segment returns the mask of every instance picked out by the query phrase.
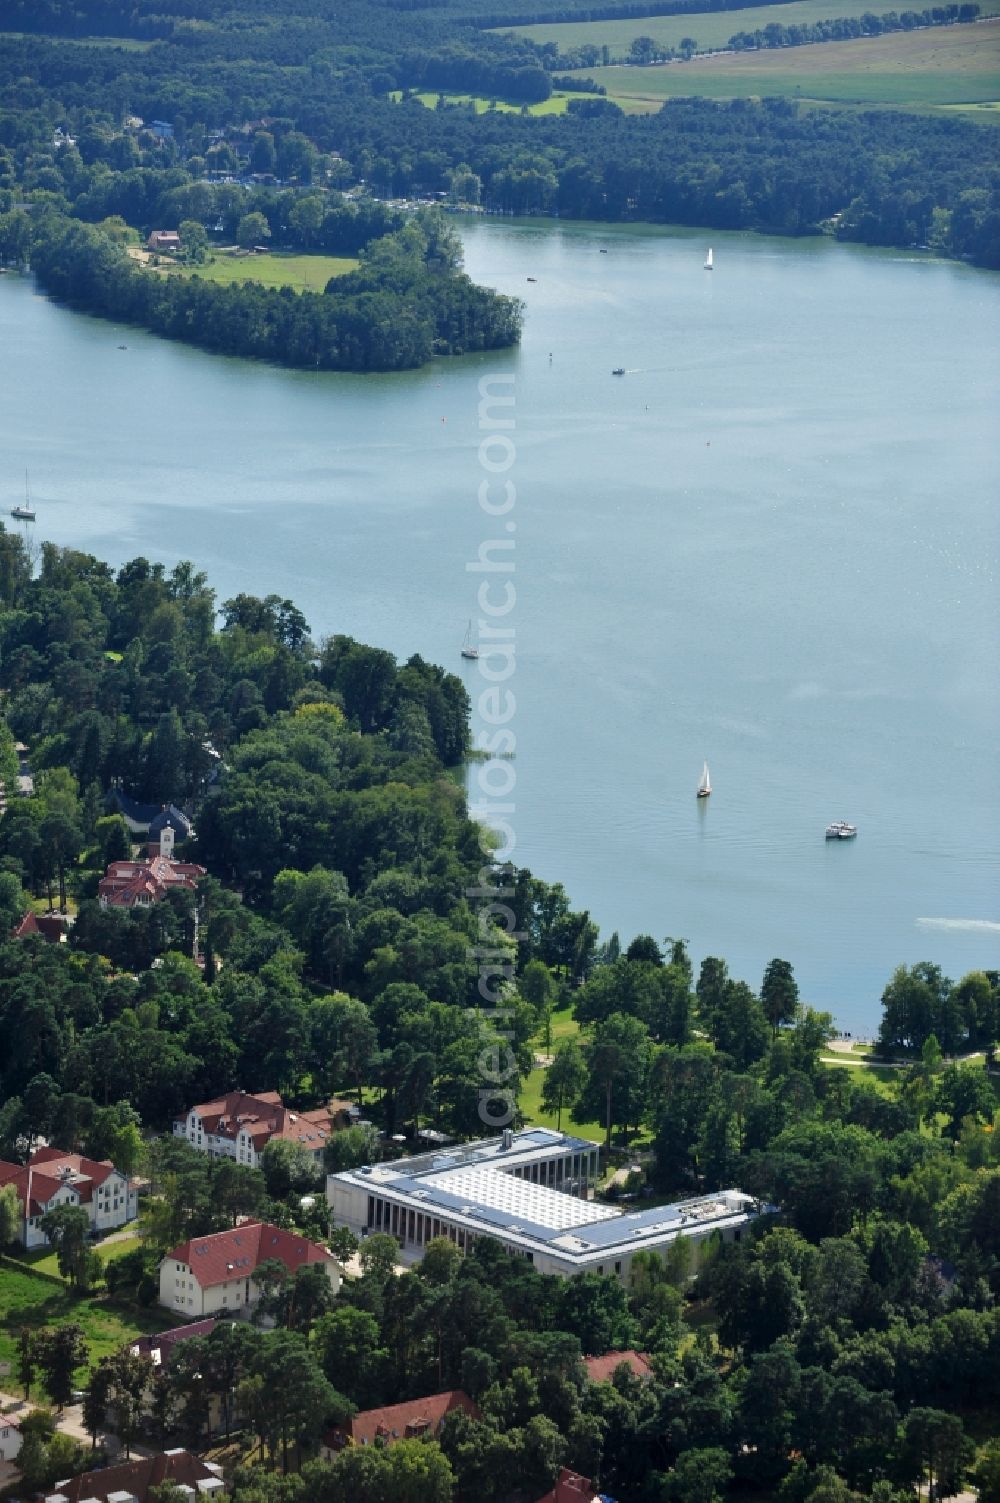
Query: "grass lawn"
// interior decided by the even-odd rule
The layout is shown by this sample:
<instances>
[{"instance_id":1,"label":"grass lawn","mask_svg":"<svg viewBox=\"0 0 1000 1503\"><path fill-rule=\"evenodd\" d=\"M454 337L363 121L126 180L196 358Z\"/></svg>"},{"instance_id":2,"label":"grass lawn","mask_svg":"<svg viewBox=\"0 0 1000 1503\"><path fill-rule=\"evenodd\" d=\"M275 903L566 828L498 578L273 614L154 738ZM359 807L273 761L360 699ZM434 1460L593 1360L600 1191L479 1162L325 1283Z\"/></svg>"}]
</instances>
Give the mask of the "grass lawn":
<instances>
[{"instance_id":1,"label":"grass lawn","mask_svg":"<svg viewBox=\"0 0 1000 1503\"><path fill-rule=\"evenodd\" d=\"M258 255L238 255L232 252L215 253L209 262L200 266L170 268L169 275L197 275L207 281L225 284L235 284L251 281L269 287L291 286L297 291L323 292L329 279L354 271L359 263L355 258L281 252L277 251Z\"/></svg>"},{"instance_id":2,"label":"grass lawn","mask_svg":"<svg viewBox=\"0 0 1000 1503\"><path fill-rule=\"evenodd\" d=\"M700 52L724 48L732 36L739 31L753 32L775 22L786 27L861 16L864 12L877 15L902 9L894 0L873 0L869 5L860 0L789 0L778 7L762 6L738 10L711 11L671 16L622 17L597 21L533 25L503 29L525 37L540 45L553 42L562 50L589 45L609 48L609 62L626 61L633 39L642 36L649 37L660 46L678 48L684 38L694 39ZM985 16L1000 14L1000 0L982 0L981 13Z\"/></svg>"},{"instance_id":3,"label":"grass lawn","mask_svg":"<svg viewBox=\"0 0 1000 1503\"><path fill-rule=\"evenodd\" d=\"M83 1328L89 1352L88 1363L77 1371L76 1382L83 1384L88 1368L140 1334L155 1334L170 1324L170 1316L157 1306L146 1311L94 1297L77 1298L69 1291L8 1267L0 1267L0 1311L4 1312L0 1332L0 1359L13 1363L13 1375L7 1384L16 1386L17 1345L21 1329L27 1325L34 1332L45 1326L76 1322ZM43 1400L44 1395L39 1385L31 1395Z\"/></svg>"},{"instance_id":4,"label":"grass lawn","mask_svg":"<svg viewBox=\"0 0 1000 1503\"><path fill-rule=\"evenodd\" d=\"M1000 23L992 21L983 25L965 25L763 52L696 57L691 60L644 68L610 67L591 70L591 75L614 95L654 101L695 95L721 99L775 96L826 103L884 105L923 110L986 104L1000 99ZM689 18L693 35L695 18Z\"/></svg>"}]
</instances>

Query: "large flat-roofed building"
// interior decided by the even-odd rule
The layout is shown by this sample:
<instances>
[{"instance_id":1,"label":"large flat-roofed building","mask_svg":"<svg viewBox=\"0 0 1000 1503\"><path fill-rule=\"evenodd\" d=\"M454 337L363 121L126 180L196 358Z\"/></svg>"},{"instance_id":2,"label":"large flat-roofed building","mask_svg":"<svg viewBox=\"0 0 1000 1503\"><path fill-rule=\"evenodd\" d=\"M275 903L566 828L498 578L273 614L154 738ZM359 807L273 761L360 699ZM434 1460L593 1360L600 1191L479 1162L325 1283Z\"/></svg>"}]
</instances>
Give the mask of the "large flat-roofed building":
<instances>
[{"instance_id":1,"label":"large flat-roofed building","mask_svg":"<svg viewBox=\"0 0 1000 1503\"><path fill-rule=\"evenodd\" d=\"M327 1197L333 1220L361 1237L381 1231L399 1240L403 1262L418 1262L429 1240L444 1235L466 1251L478 1237L490 1237L529 1259L539 1272L571 1276L584 1272L610 1273L628 1280L633 1254L640 1249L663 1250L681 1234L691 1240L695 1267L699 1248L717 1231L725 1241L734 1241L763 1208L751 1197L733 1189L635 1212L586 1199L588 1186L598 1173L599 1145L547 1129L535 1128L392 1162L368 1166L327 1176Z\"/></svg>"}]
</instances>

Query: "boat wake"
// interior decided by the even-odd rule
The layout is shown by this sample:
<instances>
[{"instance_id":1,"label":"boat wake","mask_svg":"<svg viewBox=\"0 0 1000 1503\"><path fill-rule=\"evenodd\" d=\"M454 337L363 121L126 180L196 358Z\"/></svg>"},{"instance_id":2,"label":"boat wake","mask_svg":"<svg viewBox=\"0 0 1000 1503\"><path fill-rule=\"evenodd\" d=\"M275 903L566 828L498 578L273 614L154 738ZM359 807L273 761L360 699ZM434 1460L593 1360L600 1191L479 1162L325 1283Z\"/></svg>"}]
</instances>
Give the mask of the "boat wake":
<instances>
[{"instance_id":1,"label":"boat wake","mask_svg":"<svg viewBox=\"0 0 1000 1503\"><path fill-rule=\"evenodd\" d=\"M955 918L938 917L934 918L916 918L917 927L938 930L949 930L996 934L1000 934L1000 922L969 918Z\"/></svg>"}]
</instances>

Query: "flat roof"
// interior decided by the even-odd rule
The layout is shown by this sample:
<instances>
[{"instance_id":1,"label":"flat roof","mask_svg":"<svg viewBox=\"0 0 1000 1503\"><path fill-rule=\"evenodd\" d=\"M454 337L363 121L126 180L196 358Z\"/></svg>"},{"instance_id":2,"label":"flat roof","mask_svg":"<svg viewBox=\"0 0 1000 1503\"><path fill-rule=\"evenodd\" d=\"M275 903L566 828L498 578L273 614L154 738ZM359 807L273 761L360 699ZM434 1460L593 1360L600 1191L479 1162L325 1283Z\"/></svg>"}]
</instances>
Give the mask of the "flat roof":
<instances>
[{"instance_id":1,"label":"flat roof","mask_svg":"<svg viewBox=\"0 0 1000 1503\"><path fill-rule=\"evenodd\" d=\"M635 1212L582 1198L511 1174L512 1168L597 1148L592 1142L543 1128L514 1134L510 1148L503 1148L501 1139L481 1140L448 1150L330 1175L328 1185L345 1184L417 1212L438 1213L450 1222L530 1250L548 1251L574 1262L585 1263L596 1255L635 1251L636 1247L658 1245L704 1228L721 1230L746 1223L761 1208L753 1198L733 1188Z\"/></svg>"}]
</instances>

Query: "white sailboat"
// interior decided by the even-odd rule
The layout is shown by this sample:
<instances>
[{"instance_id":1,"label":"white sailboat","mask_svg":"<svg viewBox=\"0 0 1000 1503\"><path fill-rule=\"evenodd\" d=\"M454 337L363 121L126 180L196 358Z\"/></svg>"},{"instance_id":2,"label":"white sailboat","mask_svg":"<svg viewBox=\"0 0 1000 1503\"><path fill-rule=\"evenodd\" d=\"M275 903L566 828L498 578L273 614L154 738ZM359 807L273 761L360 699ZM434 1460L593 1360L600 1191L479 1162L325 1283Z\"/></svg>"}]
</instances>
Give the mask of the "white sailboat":
<instances>
[{"instance_id":1,"label":"white sailboat","mask_svg":"<svg viewBox=\"0 0 1000 1503\"><path fill-rule=\"evenodd\" d=\"M478 659L479 653L479 648L472 643L472 621L470 617L461 650L462 657L468 659Z\"/></svg>"},{"instance_id":2,"label":"white sailboat","mask_svg":"<svg viewBox=\"0 0 1000 1503\"><path fill-rule=\"evenodd\" d=\"M25 500L23 504L18 504L11 508L10 514L14 519L29 521L35 520L36 514L35 510L31 503L29 486L28 473L26 469L25 474Z\"/></svg>"},{"instance_id":3,"label":"white sailboat","mask_svg":"<svg viewBox=\"0 0 1000 1503\"><path fill-rule=\"evenodd\" d=\"M707 252L706 259L704 265L704 270L713 271L713 249L710 247Z\"/></svg>"},{"instance_id":4,"label":"white sailboat","mask_svg":"<svg viewBox=\"0 0 1000 1503\"><path fill-rule=\"evenodd\" d=\"M711 794L711 785L708 765L706 761L703 765L703 769L697 792L698 799L708 798Z\"/></svg>"}]
</instances>

